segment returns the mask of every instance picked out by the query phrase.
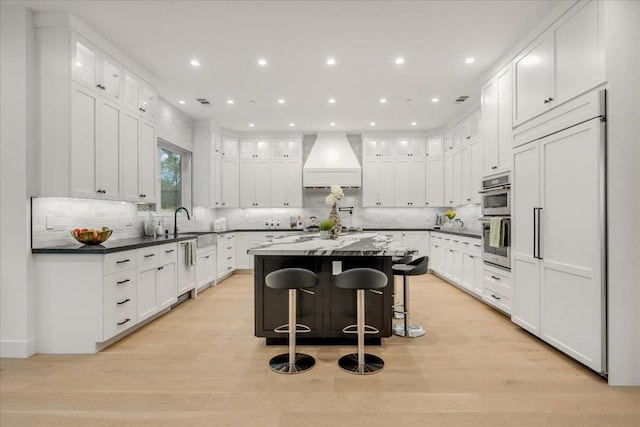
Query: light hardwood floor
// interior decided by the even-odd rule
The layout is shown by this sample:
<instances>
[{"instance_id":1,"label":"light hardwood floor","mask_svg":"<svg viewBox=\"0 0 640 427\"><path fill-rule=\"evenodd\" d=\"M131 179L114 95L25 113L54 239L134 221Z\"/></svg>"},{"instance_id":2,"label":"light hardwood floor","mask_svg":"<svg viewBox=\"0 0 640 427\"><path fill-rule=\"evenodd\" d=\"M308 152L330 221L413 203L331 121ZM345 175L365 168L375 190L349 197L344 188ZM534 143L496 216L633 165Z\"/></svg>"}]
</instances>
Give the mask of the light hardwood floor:
<instances>
[{"instance_id":1,"label":"light hardwood floor","mask_svg":"<svg viewBox=\"0 0 640 427\"><path fill-rule=\"evenodd\" d=\"M354 351L352 347L306 346L301 349L317 358L313 370L291 377L270 372L267 361L274 355L285 351L284 347L265 347L263 340L253 337L253 275L237 274L96 355L38 355L28 359L2 359L0 375L0 426L250 426L254 427L356 426L640 426L640 388L613 388L595 374L519 329L508 318L432 275L411 277L413 322L427 327L427 335L417 339L389 338L380 346L367 349L386 361L385 369L376 375L360 377L341 372L336 363L340 355Z\"/></svg>"}]
</instances>

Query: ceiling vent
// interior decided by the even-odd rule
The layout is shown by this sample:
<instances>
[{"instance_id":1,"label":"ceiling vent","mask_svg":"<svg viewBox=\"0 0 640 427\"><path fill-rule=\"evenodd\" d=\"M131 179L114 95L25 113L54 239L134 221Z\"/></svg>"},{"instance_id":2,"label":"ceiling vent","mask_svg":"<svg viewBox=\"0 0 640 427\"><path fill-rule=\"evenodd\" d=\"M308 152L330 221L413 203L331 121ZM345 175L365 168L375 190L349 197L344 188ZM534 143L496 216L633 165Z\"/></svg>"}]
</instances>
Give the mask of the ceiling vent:
<instances>
[{"instance_id":1,"label":"ceiling vent","mask_svg":"<svg viewBox=\"0 0 640 427\"><path fill-rule=\"evenodd\" d=\"M212 104L205 98L196 98L197 101L201 104L205 106L209 106Z\"/></svg>"},{"instance_id":2,"label":"ceiling vent","mask_svg":"<svg viewBox=\"0 0 640 427\"><path fill-rule=\"evenodd\" d=\"M460 96L453 102L457 104L462 103L468 99L470 97L468 96Z\"/></svg>"}]
</instances>

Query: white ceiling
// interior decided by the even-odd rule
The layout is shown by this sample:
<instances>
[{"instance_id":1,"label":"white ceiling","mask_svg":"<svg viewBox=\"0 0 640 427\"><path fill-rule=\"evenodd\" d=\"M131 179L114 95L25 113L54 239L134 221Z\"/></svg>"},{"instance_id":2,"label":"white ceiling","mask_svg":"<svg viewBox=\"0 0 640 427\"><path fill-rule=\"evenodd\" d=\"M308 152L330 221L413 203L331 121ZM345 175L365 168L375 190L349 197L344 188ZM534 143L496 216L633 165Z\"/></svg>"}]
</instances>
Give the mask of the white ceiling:
<instances>
[{"instance_id":1,"label":"white ceiling","mask_svg":"<svg viewBox=\"0 0 640 427\"><path fill-rule=\"evenodd\" d=\"M194 119L210 119L223 128L241 131L302 131L339 130L352 131L430 129L441 127L465 110L468 103L478 103L480 79L490 66L557 5L559 1L260 1L27 1L23 3L36 10L69 10L158 78L160 96ZM213 103L209 108L196 103L195 97L205 97ZM458 105L452 102L460 95L471 96L467 102ZM329 56L336 58L338 64L330 68L324 63ZM270 62L266 68L258 67L257 60L263 56ZM199 59L201 66L195 70L188 62L193 58ZM407 61L400 66L393 63L399 55ZM463 60L474 56L475 62L467 66ZM286 104L278 105L277 98L285 98ZM437 105L431 102L433 96L441 99ZM328 104L329 97L337 99L335 104ZM228 98L235 100L233 106L226 103ZM381 96L389 101L380 105ZM187 105L179 105L178 100L185 100Z\"/></svg>"}]
</instances>

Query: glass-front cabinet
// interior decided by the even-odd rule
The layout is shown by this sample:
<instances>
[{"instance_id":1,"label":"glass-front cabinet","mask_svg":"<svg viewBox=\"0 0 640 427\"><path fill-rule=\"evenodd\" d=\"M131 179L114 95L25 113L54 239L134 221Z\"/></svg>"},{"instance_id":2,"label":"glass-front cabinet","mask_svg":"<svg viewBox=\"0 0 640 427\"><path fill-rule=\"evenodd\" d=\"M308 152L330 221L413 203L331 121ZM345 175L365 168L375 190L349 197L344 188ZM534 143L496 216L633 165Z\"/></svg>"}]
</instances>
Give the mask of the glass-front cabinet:
<instances>
[{"instance_id":1,"label":"glass-front cabinet","mask_svg":"<svg viewBox=\"0 0 640 427\"><path fill-rule=\"evenodd\" d=\"M363 157L393 157L395 152L395 139L391 138L363 138Z\"/></svg>"}]
</instances>

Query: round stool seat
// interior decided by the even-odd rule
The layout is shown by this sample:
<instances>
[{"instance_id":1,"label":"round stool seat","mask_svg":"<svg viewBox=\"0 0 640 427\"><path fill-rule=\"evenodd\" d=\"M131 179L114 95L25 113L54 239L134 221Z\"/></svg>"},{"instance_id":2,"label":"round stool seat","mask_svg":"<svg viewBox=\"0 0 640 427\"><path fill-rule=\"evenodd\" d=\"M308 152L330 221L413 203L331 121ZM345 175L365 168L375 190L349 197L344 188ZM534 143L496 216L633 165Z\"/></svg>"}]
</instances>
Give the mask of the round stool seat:
<instances>
[{"instance_id":1,"label":"round stool seat","mask_svg":"<svg viewBox=\"0 0 640 427\"><path fill-rule=\"evenodd\" d=\"M319 282L319 278L317 274L309 270L300 268L287 268L274 271L268 274L265 278L265 283L267 287L274 289L303 289L316 287Z\"/></svg>"},{"instance_id":2,"label":"round stool seat","mask_svg":"<svg viewBox=\"0 0 640 427\"><path fill-rule=\"evenodd\" d=\"M387 284L388 280L386 275L381 271L369 268L355 268L343 272L335 277L335 285L339 288L351 290L367 290L384 288Z\"/></svg>"},{"instance_id":3,"label":"round stool seat","mask_svg":"<svg viewBox=\"0 0 640 427\"><path fill-rule=\"evenodd\" d=\"M422 275L428 273L428 257L424 256L416 259L408 263L404 264L397 264L392 266L393 271L394 275L408 276L415 275Z\"/></svg>"},{"instance_id":4,"label":"round stool seat","mask_svg":"<svg viewBox=\"0 0 640 427\"><path fill-rule=\"evenodd\" d=\"M412 258L413 258L412 255L408 255L406 256L393 256L392 259L392 264L405 264L411 262Z\"/></svg>"}]
</instances>

